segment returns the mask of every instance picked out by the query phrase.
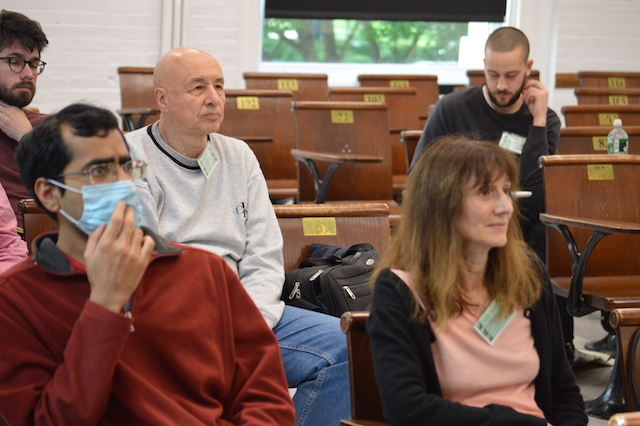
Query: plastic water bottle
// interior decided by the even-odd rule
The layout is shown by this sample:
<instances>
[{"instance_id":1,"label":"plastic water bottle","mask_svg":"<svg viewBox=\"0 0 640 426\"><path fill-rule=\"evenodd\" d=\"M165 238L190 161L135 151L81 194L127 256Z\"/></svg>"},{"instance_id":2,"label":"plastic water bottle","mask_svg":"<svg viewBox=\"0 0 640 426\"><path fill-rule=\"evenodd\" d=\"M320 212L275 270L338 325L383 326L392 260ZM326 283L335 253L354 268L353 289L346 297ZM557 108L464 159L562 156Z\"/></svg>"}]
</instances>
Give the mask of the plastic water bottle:
<instances>
[{"instance_id":1,"label":"plastic water bottle","mask_svg":"<svg viewBox=\"0 0 640 426\"><path fill-rule=\"evenodd\" d=\"M614 127L607 137L608 141L608 154L628 154L628 135L622 128L622 124L621 119L614 119Z\"/></svg>"}]
</instances>

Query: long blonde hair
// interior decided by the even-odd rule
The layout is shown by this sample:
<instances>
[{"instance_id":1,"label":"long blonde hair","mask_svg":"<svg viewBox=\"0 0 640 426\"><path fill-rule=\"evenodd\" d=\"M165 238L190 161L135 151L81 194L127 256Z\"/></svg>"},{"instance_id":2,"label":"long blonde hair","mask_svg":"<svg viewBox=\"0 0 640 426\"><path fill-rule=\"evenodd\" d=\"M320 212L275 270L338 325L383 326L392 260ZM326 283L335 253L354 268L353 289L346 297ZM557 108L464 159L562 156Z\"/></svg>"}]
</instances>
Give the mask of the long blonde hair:
<instances>
[{"instance_id":1,"label":"long blonde hair","mask_svg":"<svg viewBox=\"0 0 640 426\"><path fill-rule=\"evenodd\" d=\"M402 206L402 219L394 233L390 247L372 278L372 284L382 268L398 268L411 273L414 293L424 304L430 319L440 326L445 326L450 318L460 312L463 306L463 285L460 267L463 240L458 225L465 189L471 181L474 185L487 185L504 175L508 177L514 190L518 187L518 168L514 155L491 142L480 142L460 137L446 136L433 143L424 153L411 172ZM498 300L501 314L508 315L517 305L528 309L539 299L542 289L538 265L535 260L535 256L523 240L519 224L519 213L516 200L514 200L514 212L509 223L506 246L490 249L485 278L485 284L490 297ZM416 299L414 316L419 317L419 305Z\"/></svg>"}]
</instances>

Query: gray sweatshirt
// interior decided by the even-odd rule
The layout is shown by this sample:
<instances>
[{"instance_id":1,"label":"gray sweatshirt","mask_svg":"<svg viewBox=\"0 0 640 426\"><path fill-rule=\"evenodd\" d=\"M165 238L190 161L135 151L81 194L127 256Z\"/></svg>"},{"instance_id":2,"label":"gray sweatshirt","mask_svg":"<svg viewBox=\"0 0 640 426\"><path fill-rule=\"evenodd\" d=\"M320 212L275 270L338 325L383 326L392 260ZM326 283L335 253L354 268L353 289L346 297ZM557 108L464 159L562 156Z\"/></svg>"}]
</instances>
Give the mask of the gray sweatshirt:
<instances>
[{"instance_id":1,"label":"gray sweatshirt","mask_svg":"<svg viewBox=\"0 0 640 426\"><path fill-rule=\"evenodd\" d=\"M260 310L268 325L273 328L282 316L284 305L279 299L284 279L282 248L282 236L268 194L266 182L254 153L245 142L215 133L209 135L208 145L212 148L216 161L208 178L199 167L196 159L185 157L167 145L162 139L155 124L126 134L126 139L133 159L148 162L147 178L136 181L136 186L143 208L142 224L151 228L169 240L202 248L221 256L238 275L244 287ZM148 133L149 127L153 138Z\"/></svg>"}]
</instances>

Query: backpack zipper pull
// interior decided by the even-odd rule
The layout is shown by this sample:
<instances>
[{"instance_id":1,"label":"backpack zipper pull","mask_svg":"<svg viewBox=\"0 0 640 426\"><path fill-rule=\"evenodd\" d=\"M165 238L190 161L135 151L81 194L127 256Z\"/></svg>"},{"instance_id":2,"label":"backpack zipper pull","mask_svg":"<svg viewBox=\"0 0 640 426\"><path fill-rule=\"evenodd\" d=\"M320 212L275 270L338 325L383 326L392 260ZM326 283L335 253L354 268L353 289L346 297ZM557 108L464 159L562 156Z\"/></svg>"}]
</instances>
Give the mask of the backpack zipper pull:
<instances>
[{"instance_id":1,"label":"backpack zipper pull","mask_svg":"<svg viewBox=\"0 0 640 426\"><path fill-rule=\"evenodd\" d=\"M323 269L319 269L313 276L309 278L309 281L313 281L319 277L324 271Z\"/></svg>"},{"instance_id":2,"label":"backpack zipper pull","mask_svg":"<svg viewBox=\"0 0 640 426\"><path fill-rule=\"evenodd\" d=\"M296 282L294 285L294 286L288 297L290 299L288 300L293 300L294 298L299 299L301 298L300 289L300 282Z\"/></svg>"},{"instance_id":3,"label":"backpack zipper pull","mask_svg":"<svg viewBox=\"0 0 640 426\"><path fill-rule=\"evenodd\" d=\"M357 298L356 296L351 290L348 286L343 286L343 288L352 299L355 300Z\"/></svg>"}]
</instances>

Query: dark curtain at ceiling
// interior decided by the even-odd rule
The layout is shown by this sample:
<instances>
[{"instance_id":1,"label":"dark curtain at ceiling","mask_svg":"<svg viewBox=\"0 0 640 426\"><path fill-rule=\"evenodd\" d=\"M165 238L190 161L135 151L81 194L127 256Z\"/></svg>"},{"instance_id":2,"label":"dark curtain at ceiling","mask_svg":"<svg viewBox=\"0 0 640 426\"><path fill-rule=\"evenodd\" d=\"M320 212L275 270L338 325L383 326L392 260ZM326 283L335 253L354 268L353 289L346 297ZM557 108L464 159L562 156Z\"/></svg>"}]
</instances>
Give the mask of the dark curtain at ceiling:
<instances>
[{"instance_id":1,"label":"dark curtain at ceiling","mask_svg":"<svg viewBox=\"0 0 640 426\"><path fill-rule=\"evenodd\" d=\"M313 1L305 0L266 0L265 16L277 18L328 19L387 20L412 21L441 21L464 22L474 21L503 22L506 9L506 0L317 0Z\"/></svg>"}]
</instances>

